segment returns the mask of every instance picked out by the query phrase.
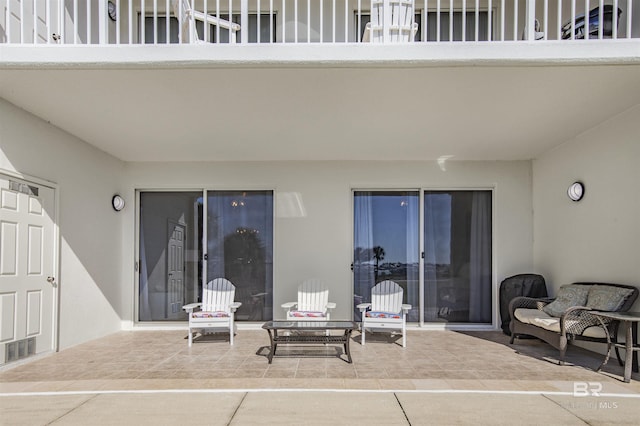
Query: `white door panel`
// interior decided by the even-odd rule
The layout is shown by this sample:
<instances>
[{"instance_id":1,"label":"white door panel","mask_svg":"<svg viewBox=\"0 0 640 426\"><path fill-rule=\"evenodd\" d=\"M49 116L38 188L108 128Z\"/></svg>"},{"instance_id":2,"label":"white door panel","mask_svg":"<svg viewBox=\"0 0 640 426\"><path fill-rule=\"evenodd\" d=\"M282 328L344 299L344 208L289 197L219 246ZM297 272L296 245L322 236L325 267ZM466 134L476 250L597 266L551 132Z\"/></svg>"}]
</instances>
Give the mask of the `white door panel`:
<instances>
[{"instance_id":1,"label":"white door panel","mask_svg":"<svg viewBox=\"0 0 640 426\"><path fill-rule=\"evenodd\" d=\"M184 294L184 265L185 251L186 225L177 223L170 220L168 232L169 240L167 250L167 295L166 318L171 319L179 319L184 318L182 307L185 303Z\"/></svg>"},{"instance_id":2,"label":"white door panel","mask_svg":"<svg viewBox=\"0 0 640 426\"><path fill-rule=\"evenodd\" d=\"M54 348L55 336L55 283L48 282L46 278L54 276L55 210L53 189L3 175L0 175L0 342L2 353L0 360L4 359L5 344L31 337L35 338L35 353L50 351Z\"/></svg>"}]
</instances>

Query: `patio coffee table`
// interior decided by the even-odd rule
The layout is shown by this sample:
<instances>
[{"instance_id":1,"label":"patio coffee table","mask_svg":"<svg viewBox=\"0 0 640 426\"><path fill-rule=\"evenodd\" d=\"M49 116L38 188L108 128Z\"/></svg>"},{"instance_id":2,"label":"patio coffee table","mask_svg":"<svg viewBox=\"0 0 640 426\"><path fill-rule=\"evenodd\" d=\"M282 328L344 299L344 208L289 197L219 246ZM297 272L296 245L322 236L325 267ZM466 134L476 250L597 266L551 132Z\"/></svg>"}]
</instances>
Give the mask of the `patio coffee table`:
<instances>
[{"instance_id":1,"label":"patio coffee table","mask_svg":"<svg viewBox=\"0 0 640 426\"><path fill-rule=\"evenodd\" d=\"M349 348L350 337L353 330L357 328L357 323L350 321L269 321L262 326L269 334L271 349L267 359L270 364L279 344L302 345L316 345L339 344L344 346L344 352L347 356L347 362L352 364L352 360ZM339 330L344 333L335 335L329 333L335 330ZM312 332L322 332L319 335Z\"/></svg>"},{"instance_id":2,"label":"patio coffee table","mask_svg":"<svg viewBox=\"0 0 640 426\"><path fill-rule=\"evenodd\" d=\"M633 337L637 337L637 325L640 320L640 312L608 312L594 311L590 314L603 318L618 321L625 327L625 344L617 343L617 335L614 343L605 327L608 345L605 359L600 366L597 371L601 369L605 366L609 359L612 347L619 348L624 348L626 351L624 369L624 382L629 383L631 378L632 368L637 371L638 366L637 353L635 360L633 356L640 349L635 338ZM632 332L635 326L636 332Z\"/></svg>"}]
</instances>

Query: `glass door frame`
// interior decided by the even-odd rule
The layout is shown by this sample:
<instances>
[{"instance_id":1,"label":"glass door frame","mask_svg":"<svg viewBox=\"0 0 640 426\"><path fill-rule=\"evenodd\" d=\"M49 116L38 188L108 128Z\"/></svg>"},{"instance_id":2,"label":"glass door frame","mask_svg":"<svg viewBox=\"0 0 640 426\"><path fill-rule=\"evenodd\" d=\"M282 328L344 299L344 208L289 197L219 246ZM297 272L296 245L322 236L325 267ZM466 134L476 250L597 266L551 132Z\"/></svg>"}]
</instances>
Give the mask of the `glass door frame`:
<instances>
[{"instance_id":1,"label":"glass door frame","mask_svg":"<svg viewBox=\"0 0 640 426\"><path fill-rule=\"evenodd\" d=\"M174 324L184 324L184 321L140 321L139 317L140 313L140 264L141 194L147 192L155 192L159 193L174 192L198 192L202 194L203 202L203 214L202 221L203 233L201 242L202 246L202 264L201 268L202 280L202 284L207 283L207 264L203 256L207 254L207 240L208 236L207 227L208 208L207 203L207 194L211 191L272 191L273 195L273 206L272 225L273 233L272 237L273 263L275 266L276 250L276 215L277 203L276 198L277 190L272 186L262 186L249 185L240 187L234 186L212 187L183 187L177 188L173 187L135 188L134 235L134 273L133 306L132 315L133 325L137 327L163 327ZM272 268L272 282L275 282L275 268Z\"/></svg>"},{"instance_id":2,"label":"glass door frame","mask_svg":"<svg viewBox=\"0 0 640 426\"><path fill-rule=\"evenodd\" d=\"M360 186L351 188L351 265L354 265L355 231L355 193L366 191L374 192L378 191L385 192L418 192L419 206L418 220L419 238L419 271L418 275L419 297L418 309L419 321L410 323L421 328L432 329L481 330L493 330L497 328L499 322L498 295L496 276L496 220L496 187L489 185L456 187L447 186L439 187L435 186L409 187L384 187L374 186L370 187ZM491 323L450 323L424 322L425 275L424 277L425 249L424 193L428 191L491 191L491 221L492 225L491 234L492 257L491 255L492 291L491 297L492 303ZM355 274L352 270L351 277L351 301L355 295Z\"/></svg>"},{"instance_id":3,"label":"glass door frame","mask_svg":"<svg viewBox=\"0 0 640 426\"><path fill-rule=\"evenodd\" d=\"M272 207L271 228L272 232L271 239L271 282L272 286L271 303L272 310L271 321L273 317L275 287L276 237L277 201L278 192L274 186L258 186L248 185L239 187L237 186L209 187L203 188L203 224L202 247L203 251L202 268L202 274L203 284L209 281L208 272L208 261L207 256L210 259L208 251L208 240L209 236L208 223L209 216L208 201L208 194L211 192L271 192L272 198ZM236 315L236 325L238 322L245 323L262 323L268 320L246 321L243 320L239 321ZM236 282L236 301L238 301L238 285ZM213 279L218 277L210 277Z\"/></svg>"},{"instance_id":4,"label":"glass door frame","mask_svg":"<svg viewBox=\"0 0 640 426\"><path fill-rule=\"evenodd\" d=\"M194 192L200 192L204 194L203 188L183 187L179 188L171 187L161 188L163 187L156 187L152 188L134 188L135 197L134 214L134 256L133 269L134 279L132 321L135 327L163 327L174 324L184 324L184 321L140 321L140 274L141 265L140 248L141 243L140 239L141 225L141 194L143 193Z\"/></svg>"},{"instance_id":5,"label":"glass door frame","mask_svg":"<svg viewBox=\"0 0 640 426\"><path fill-rule=\"evenodd\" d=\"M421 220L423 213L423 189L416 187L365 187L351 187L351 246L350 250L351 256L350 264L352 265L351 278L351 300L353 301L355 297L355 260L354 256L355 242L355 196L357 192L387 192L391 193L396 192L400 193L405 192L418 192L418 230L419 234L418 243L418 292L419 302L417 307L419 315L419 322L413 322L408 324L418 324L422 325L424 321L423 316L424 293L423 278L424 273L423 268L423 260L422 256L423 248L423 220Z\"/></svg>"}]
</instances>

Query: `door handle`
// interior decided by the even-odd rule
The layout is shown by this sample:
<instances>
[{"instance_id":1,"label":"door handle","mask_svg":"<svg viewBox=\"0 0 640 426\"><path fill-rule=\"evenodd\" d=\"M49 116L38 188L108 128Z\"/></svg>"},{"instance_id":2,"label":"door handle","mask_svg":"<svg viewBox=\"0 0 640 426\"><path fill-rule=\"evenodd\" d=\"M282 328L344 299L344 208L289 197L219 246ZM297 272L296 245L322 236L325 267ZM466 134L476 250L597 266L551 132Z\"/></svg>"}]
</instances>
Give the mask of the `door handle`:
<instances>
[{"instance_id":1,"label":"door handle","mask_svg":"<svg viewBox=\"0 0 640 426\"><path fill-rule=\"evenodd\" d=\"M53 286L54 287L56 287L55 280L55 278L51 276L48 276L47 278L47 282Z\"/></svg>"}]
</instances>

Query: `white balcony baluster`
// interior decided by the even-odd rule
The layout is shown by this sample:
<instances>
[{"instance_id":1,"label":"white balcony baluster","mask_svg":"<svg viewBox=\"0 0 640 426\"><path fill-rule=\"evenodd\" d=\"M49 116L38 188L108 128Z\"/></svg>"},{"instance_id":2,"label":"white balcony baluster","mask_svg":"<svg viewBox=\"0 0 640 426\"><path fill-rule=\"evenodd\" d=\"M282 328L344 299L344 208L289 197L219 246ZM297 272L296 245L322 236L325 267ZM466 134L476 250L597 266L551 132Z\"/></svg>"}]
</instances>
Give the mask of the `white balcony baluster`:
<instances>
[{"instance_id":1,"label":"white balcony baluster","mask_svg":"<svg viewBox=\"0 0 640 426\"><path fill-rule=\"evenodd\" d=\"M614 0L613 6L612 17L612 21L613 26L612 37L613 39L617 39L618 27L618 12L617 12L619 8L618 5L618 0ZM599 28L603 28L604 27L603 22L604 22L602 18L599 22ZM602 15L603 8L599 9ZM587 34L588 32L588 26L587 28ZM586 12L587 14L588 16L588 12Z\"/></svg>"},{"instance_id":2,"label":"white balcony baluster","mask_svg":"<svg viewBox=\"0 0 640 426\"><path fill-rule=\"evenodd\" d=\"M249 21L248 4L248 0L240 0L241 8L241 26L244 30L240 30L241 40L240 40L242 44L248 44L249 40L249 27L248 23ZM233 21L232 15L233 11L232 5L230 0L229 11L229 21ZM232 35L232 31L229 29L229 34L231 39L236 39Z\"/></svg>"},{"instance_id":3,"label":"white balcony baluster","mask_svg":"<svg viewBox=\"0 0 640 426\"><path fill-rule=\"evenodd\" d=\"M185 6L201 16L208 14L210 18L197 22L198 42L212 44L227 43L350 43L363 41L363 29L372 17L371 0L244 0L180 0L173 10L173 0L112 0L117 15L112 21L107 13L108 1L54 0L0 0L0 44L70 44L79 45L185 43L193 42L180 25L178 39L171 40L172 20L182 21ZM394 13L379 11L378 21L382 27L393 25L393 31L386 35L381 30L379 41L385 43L398 41L396 25L409 26L419 22L421 29L416 41L430 43L515 41L543 43L549 41L582 39L586 42L597 39L640 39L632 25L640 20L640 14L633 9L634 0L408 0L414 13L408 12L401 23L391 20ZM234 31L229 31L228 21L234 22ZM390 4L390 0L373 0ZM226 26L215 23L226 21ZM237 30L241 34L236 41Z\"/></svg>"},{"instance_id":4,"label":"white balcony baluster","mask_svg":"<svg viewBox=\"0 0 640 426\"><path fill-rule=\"evenodd\" d=\"M627 38L630 39L632 38L631 27L632 29L632 23L633 9L632 11L633 0L627 0L627 25L626 23L627 29Z\"/></svg>"},{"instance_id":5,"label":"white balcony baluster","mask_svg":"<svg viewBox=\"0 0 640 426\"><path fill-rule=\"evenodd\" d=\"M536 7L535 0L526 0L525 21L525 25L526 31L524 39L530 41L535 41L535 33L536 29L535 20L536 20L535 11Z\"/></svg>"},{"instance_id":6,"label":"white balcony baluster","mask_svg":"<svg viewBox=\"0 0 640 426\"><path fill-rule=\"evenodd\" d=\"M462 41L465 42L467 41L466 30L466 15L467 7L466 0L463 0L462 3L462 13L461 11L462 17L462 29L461 27L462 35Z\"/></svg>"},{"instance_id":7,"label":"white balcony baluster","mask_svg":"<svg viewBox=\"0 0 640 426\"><path fill-rule=\"evenodd\" d=\"M505 23L506 19L505 4L505 0L501 0L501 12L500 17L501 15L500 22L500 41L505 41Z\"/></svg>"}]
</instances>

